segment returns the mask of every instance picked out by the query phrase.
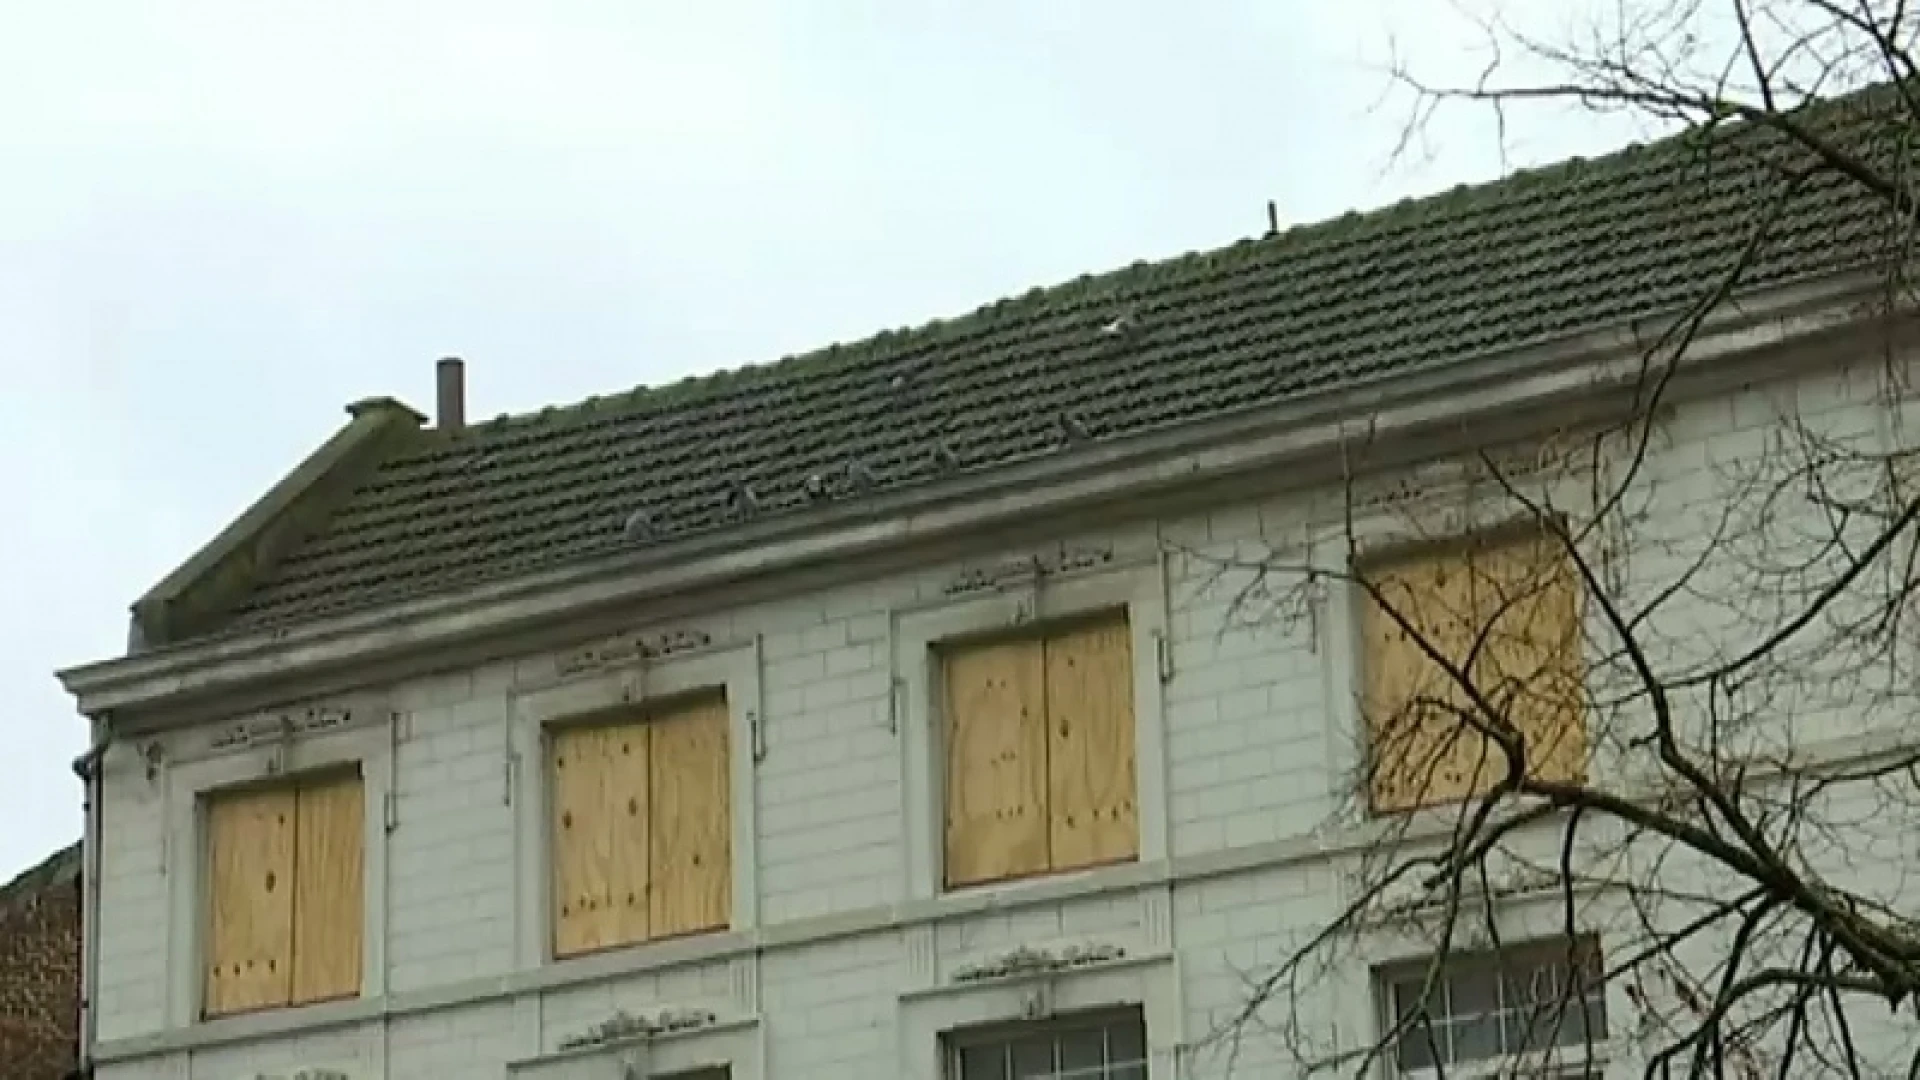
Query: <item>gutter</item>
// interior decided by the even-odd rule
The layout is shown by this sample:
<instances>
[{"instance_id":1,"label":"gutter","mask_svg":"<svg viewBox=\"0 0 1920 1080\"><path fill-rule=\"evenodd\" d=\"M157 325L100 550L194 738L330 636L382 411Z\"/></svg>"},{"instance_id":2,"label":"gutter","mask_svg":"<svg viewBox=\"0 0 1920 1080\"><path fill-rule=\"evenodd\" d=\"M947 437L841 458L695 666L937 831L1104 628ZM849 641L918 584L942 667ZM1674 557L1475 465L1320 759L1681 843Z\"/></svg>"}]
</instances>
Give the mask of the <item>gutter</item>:
<instances>
[{"instance_id":1,"label":"gutter","mask_svg":"<svg viewBox=\"0 0 1920 1080\"><path fill-rule=\"evenodd\" d=\"M77 1068L69 1075L79 1080L90 1080L93 1075L93 1051L97 1041L99 961L100 889L102 855L103 789L101 765L111 739L110 727L103 719L95 718L91 721L93 735L90 747L71 766L84 785L81 887L81 949Z\"/></svg>"},{"instance_id":2,"label":"gutter","mask_svg":"<svg viewBox=\"0 0 1920 1080\"><path fill-rule=\"evenodd\" d=\"M652 598L821 563L853 565L880 552L1147 494L1188 489L1211 480L1349 458L1440 431L1452 436L1538 415L1546 405L1627 403L1643 372L1643 352L1669 323L1665 319L1631 321L1610 330L1314 395L1197 425L1181 425L1090 447L1075 454L1053 454L932 485L673 542L588 563L290 627L172 646L62 671L59 676L85 713L176 704L308 674L359 667L430 648L442 649ZM1859 322L1863 307L1885 284L1876 274L1862 274L1785 288L1726 304L1707 321L1685 354L1684 377L1699 389L1717 378L1736 385L1747 366L1719 362L1773 351Z\"/></svg>"}]
</instances>

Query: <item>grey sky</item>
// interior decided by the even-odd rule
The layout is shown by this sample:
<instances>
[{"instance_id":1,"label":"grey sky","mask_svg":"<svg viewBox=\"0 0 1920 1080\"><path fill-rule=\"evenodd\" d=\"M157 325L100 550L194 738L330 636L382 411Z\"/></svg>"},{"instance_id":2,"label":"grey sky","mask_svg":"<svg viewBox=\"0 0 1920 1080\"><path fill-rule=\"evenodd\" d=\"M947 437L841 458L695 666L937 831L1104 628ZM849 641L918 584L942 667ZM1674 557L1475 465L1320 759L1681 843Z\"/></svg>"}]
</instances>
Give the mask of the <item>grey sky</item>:
<instances>
[{"instance_id":1,"label":"grey sky","mask_svg":"<svg viewBox=\"0 0 1920 1080\"><path fill-rule=\"evenodd\" d=\"M1387 169L1401 111L1368 112L1384 90L1385 25L1427 70L1458 70L1461 28L1443 0L1246 0L1236 3L1075 2L656 4L628 2L336 4L97 2L10 5L0 29L0 361L8 378L0 446L11 464L0 674L10 704L0 723L0 878L79 835L79 788L68 769L86 734L51 670L122 650L126 606L341 423L346 402L381 393L429 407L434 357L455 352L469 359L470 416L485 417L779 356L957 313L1031 286L1258 234L1269 197L1293 224L1496 173L1486 125L1440 127L1430 156ZM1519 129L1522 162L1596 150L1620 138L1591 125L1543 122Z\"/></svg>"}]
</instances>

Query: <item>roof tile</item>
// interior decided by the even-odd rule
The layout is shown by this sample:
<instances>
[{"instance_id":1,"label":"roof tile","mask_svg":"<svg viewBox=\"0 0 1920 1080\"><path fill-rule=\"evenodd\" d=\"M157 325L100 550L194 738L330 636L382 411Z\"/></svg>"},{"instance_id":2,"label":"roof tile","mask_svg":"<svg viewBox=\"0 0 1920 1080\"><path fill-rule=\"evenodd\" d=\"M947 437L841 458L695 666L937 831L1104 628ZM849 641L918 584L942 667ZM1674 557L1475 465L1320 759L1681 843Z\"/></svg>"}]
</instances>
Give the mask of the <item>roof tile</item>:
<instances>
[{"instance_id":1,"label":"roof tile","mask_svg":"<svg viewBox=\"0 0 1920 1080\"><path fill-rule=\"evenodd\" d=\"M1059 447L1068 412L1092 439L1111 439L1285 401L1310 391L1453 363L1681 307L1733 263L1781 180L1753 151L1770 144L1759 132L1703 138L1692 135L1287 231L1275 236L1025 292L961 317L752 368L472 426L458 435L423 431L380 463L317 531L235 599L225 619L200 633L269 627L475 585L726 525L735 486L750 485L763 517L811 504L808 485L845 488L847 464L859 461L883 490L926 483L950 472L993 468ZM1879 254L1886 219L1865 196L1829 173L1806 185L1777 219L1744 284L1765 287L1856 266ZM640 508L650 521L645 540L630 539L625 523Z\"/></svg>"}]
</instances>

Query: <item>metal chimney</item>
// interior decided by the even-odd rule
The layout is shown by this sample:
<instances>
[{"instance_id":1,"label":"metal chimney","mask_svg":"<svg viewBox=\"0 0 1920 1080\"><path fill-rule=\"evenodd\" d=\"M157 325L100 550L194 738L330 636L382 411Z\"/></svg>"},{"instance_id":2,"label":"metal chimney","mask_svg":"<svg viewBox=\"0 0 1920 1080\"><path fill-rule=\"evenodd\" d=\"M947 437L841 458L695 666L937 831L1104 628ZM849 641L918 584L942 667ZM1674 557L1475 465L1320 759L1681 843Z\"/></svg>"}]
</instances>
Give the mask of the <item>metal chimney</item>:
<instances>
[{"instance_id":1,"label":"metal chimney","mask_svg":"<svg viewBox=\"0 0 1920 1080\"><path fill-rule=\"evenodd\" d=\"M450 432L460 432L464 427L465 398L463 361L457 357L446 357L439 360L437 366L437 396L436 425L439 430Z\"/></svg>"}]
</instances>

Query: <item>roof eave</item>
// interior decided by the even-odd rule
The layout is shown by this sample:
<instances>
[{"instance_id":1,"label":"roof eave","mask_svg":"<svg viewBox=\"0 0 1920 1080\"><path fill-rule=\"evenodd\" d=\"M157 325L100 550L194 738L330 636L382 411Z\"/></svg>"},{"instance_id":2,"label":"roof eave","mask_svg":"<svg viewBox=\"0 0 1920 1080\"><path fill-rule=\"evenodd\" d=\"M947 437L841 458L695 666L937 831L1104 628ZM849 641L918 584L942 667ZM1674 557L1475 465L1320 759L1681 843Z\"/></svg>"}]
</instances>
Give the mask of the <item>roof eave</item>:
<instances>
[{"instance_id":1,"label":"roof eave","mask_svg":"<svg viewBox=\"0 0 1920 1080\"><path fill-rule=\"evenodd\" d=\"M1373 446L1475 417L1511 415L1608 396L1638 383L1646 348L1672 319L1636 319L1609 329L1363 386L1342 388L1199 425L1174 428L838 506L444 595L228 638L197 641L66 669L58 674L84 714L170 706L326 671L390 661L396 656L529 629L577 613L830 560L853 564L855 557L1100 502L1349 452L1361 441ZM1857 321L1884 284L1877 275L1849 275L1765 291L1725 305L1702 325L1687 353L1689 372L1737 367L1712 363L1814 338Z\"/></svg>"}]
</instances>

